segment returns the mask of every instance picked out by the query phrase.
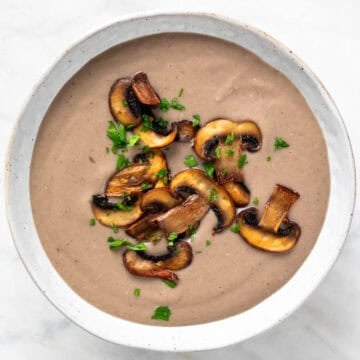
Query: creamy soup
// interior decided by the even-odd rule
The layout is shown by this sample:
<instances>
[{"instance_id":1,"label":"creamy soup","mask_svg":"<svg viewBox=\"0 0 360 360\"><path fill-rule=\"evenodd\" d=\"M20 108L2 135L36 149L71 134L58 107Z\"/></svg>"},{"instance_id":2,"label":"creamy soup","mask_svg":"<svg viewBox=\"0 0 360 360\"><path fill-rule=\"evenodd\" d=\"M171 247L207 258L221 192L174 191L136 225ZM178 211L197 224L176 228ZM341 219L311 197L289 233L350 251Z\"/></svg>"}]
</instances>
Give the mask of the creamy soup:
<instances>
[{"instance_id":1,"label":"creamy soup","mask_svg":"<svg viewBox=\"0 0 360 360\"><path fill-rule=\"evenodd\" d=\"M286 77L253 54L236 45L213 38L192 34L164 34L139 39L116 47L100 55L86 65L65 85L51 105L45 117L37 138L31 169L31 196L33 215L41 242L54 267L72 289L89 303L106 312L124 319L142 323L161 325L184 325L208 322L240 313L261 302L285 284L299 268L315 244L325 217L329 194L329 172L326 146L318 122L301 94ZM260 214L277 183L298 191L300 197L289 213L289 218L300 225L302 232L297 244L290 252L275 254L251 247L238 235L228 229L213 236L212 227L217 222L213 212L209 211L201 223L192 242L193 260L191 265L177 272L180 279L176 288L171 288L158 279L137 277L128 273L122 263L122 251L109 251L107 237L130 238L120 229L116 235L112 229L101 225L89 226L89 220L94 217L91 207L92 194L104 192L104 183L115 171L116 156L105 151L111 144L105 133L111 116L108 105L108 93L113 82L119 77L132 75L140 70L146 72L154 88L162 96L170 99L177 96L182 88L181 102L186 108L182 111L172 110L161 115L171 122L191 118L195 114L200 114L202 126L208 121L217 118L236 120L251 119L260 127L263 136L262 149L255 153L247 153L247 163L244 169L245 181L251 192L251 200L257 197ZM165 152L172 175L186 168L184 158L193 152L191 144L175 142ZM152 315L156 306L168 306L171 310L170 322L152 320ZM277 136L289 143L288 147L275 152L274 141ZM140 296L134 296L134 289L140 289Z\"/></svg>"}]
</instances>

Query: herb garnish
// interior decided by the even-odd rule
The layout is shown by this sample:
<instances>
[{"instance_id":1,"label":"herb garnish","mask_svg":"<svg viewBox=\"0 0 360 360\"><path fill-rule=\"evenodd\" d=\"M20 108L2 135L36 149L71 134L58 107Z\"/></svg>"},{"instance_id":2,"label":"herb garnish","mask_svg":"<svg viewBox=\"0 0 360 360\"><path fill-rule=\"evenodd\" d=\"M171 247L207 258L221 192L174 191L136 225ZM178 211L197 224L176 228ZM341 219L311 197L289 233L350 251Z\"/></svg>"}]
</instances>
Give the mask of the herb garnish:
<instances>
[{"instance_id":1,"label":"herb garnish","mask_svg":"<svg viewBox=\"0 0 360 360\"><path fill-rule=\"evenodd\" d=\"M181 88L178 95L179 99L183 94L184 92L184 90L185 89Z\"/></svg>"},{"instance_id":2,"label":"herb garnish","mask_svg":"<svg viewBox=\"0 0 360 360\"><path fill-rule=\"evenodd\" d=\"M224 144L227 145L232 145L235 139L235 134L234 132L230 132L232 133L228 134L225 140Z\"/></svg>"},{"instance_id":3,"label":"herb garnish","mask_svg":"<svg viewBox=\"0 0 360 360\"><path fill-rule=\"evenodd\" d=\"M116 205L119 210L126 212L130 212L132 210L133 206L128 205L121 202L116 202Z\"/></svg>"},{"instance_id":4,"label":"herb garnish","mask_svg":"<svg viewBox=\"0 0 360 360\"><path fill-rule=\"evenodd\" d=\"M135 297L139 297L141 293L141 290L139 288L135 288L133 293Z\"/></svg>"},{"instance_id":5,"label":"herb garnish","mask_svg":"<svg viewBox=\"0 0 360 360\"><path fill-rule=\"evenodd\" d=\"M225 153L229 156L233 156L234 154L234 150L232 149L229 149L225 150Z\"/></svg>"},{"instance_id":6,"label":"herb garnish","mask_svg":"<svg viewBox=\"0 0 360 360\"><path fill-rule=\"evenodd\" d=\"M255 206L259 205L259 199L256 197L255 197L252 202L254 206L255 204Z\"/></svg>"},{"instance_id":7,"label":"herb garnish","mask_svg":"<svg viewBox=\"0 0 360 360\"><path fill-rule=\"evenodd\" d=\"M92 163L96 163L96 162L92 156L89 156L89 161Z\"/></svg>"},{"instance_id":8,"label":"herb garnish","mask_svg":"<svg viewBox=\"0 0 360 360\"><path fill-rule=\"evenodd\" d=\"M91 218L93 219L90 219L89 224L91 226L95 226L96 225L96 221L95 218Z\"/></svg>"},{"instance_id":9,"label":"herb garnish","mask_svg":"<svg viewBox=\"0 0 360 360\"><path fill-rule=\"evenodd\" d=\"M125 100L123 100L122 103L124 107L128 107L128 102Z\"/></svg>"},{"instance_id":10,"label":"herb garnish","mask_svg":"<svg viewBox=\"0 0 360 360\"><path fill-rule=\"evenodd\" d=\"M126 134L126 130L124 125L120 123L116 125L113 121L109 121L108 123L107 136L113 143L113 147L112 148L113 152L115 152L119 149L121 149L126 148L127 144Z\"/></svg>"},{"instance_id":11,"label":"herb garnish","mask_svg":"<svg viewBox=\"0 0 360 360\"><path fill-rule=\"evenodd\" d=\"M146 183L142 183L141 186L141 190L143 191L149 189L150 185L151 184Z\"/></svg>"},{"instance_id":12,"label":"herb garnish","mask_svg":"<svg viewBox=\"0 0 360 360\"><path fill-rule=\"evenodd\" d=\"M166 112L170 110L170 108L181 111L185 109L185 106L180 103L179 102L177 98L173 98L171 101L171 102L165 98L160 99L160 103L159 107L162 112Z\"/></svg>"},{"instance_id":13,"label":"herb garnish","mask_svg":"<svg viewBox=\"0 0 360 360\"><path fill-rule=\"evenodd\" d=\"M110 151L109 147L105 147L106 153L109 154L110 152Z\"/></svg>"},{"instance_id":14,"label":"herb garnish","mask_svg":"<svg viewBox=\"0 0 360 360\"><path fill-rule=\"evenodd\" d=\"M109 244L109 249L111 250L124 246L126 246L128 249L136 251L143 251L147 249L146 245L142 242L137 244L133 244L127 240L125 239L115 239L112 237L108 237L107 241Z\"/></svg>"},{"instance_id":15,"label":"herb garnish","mask_svg":"<svg viewBox=\"0 0 360 360\"><path fill-rule=\"evenodd\" d=\"M221 152L220 148L217 147L215 150L215 155L219 160L221 156Z\"/></svg>"},{"instance_id":16,"label":"herb garnish","mask_svg":"<svg viewBox=\"0 0 360 360\"><path fill-rule=\"evenodd\" d=\"M192 168L198 165L198 162L194 156L190 154L191 155L187 155L184 160L184 164L188 166L190 168Z\"/></svg>"},{"instance_id":17,"label":"herb garnish","mask_svg":"<svg viewBox=\"0 0 360 360\"><path fill-rule=\"evenodd\" d=\"M116 166L116 170L118 171L123 169L124 168L128 167L130 165L130 161L122 154L119 154L117 159Z\"/></svg>"},{"instance_id":18,"label":"herb garnish","mask_svg":"<svg viewBox=\"0 0 360 360\"><path fill-rule=\"evenodd\" d=\"M209 240L206 240L206 246L210 246L211 244L211 240L207 239Z\"/></svg>"},{"instance_id":19,"label":"herb garnish","mask_svg":"<svg viewBox=\"0 0 360 360\"><path fill-rule=\"evenodd\" d=\"M178 99L177 98L173 98L175 99L172 99L170 105L172 109L173 107L173 109L181 111L185 109L185 106L179 103Z\"/></svg>"},{"instance_id":20,"label":"herb garnish","mask_svg":"<svg viewBox=\"0 0 360 360\"><path fill-rule=\"evenodd\" d=\"M168 170L164 168L160 169L156 175L158 179L162 179L168 174Z\"/></svg>"},{"instance_id":21,"label":"herb garnish","mask_svg":"<svg viewBox=\"0 0 360 360\"><path fill-rule=\"evenodd\" d=\"M212 189L211 188L210 193L208 200L209 202L212 201L216 201L217 199L218 198L216 189Z\"/></svg>"},{"instance_id":22,"label":"herb garnish","mask_svg":"<svg viewBox=\"0 0 360 360\"><path fill-rule=\"evenodd\" d=\"M191 223L188 227L188 234L190 237L192 243L195 239L196 230L194 226Z\"/></svg>"},{"instance_id":23,"label":"herb garnish","mask_svg":"<svg viewBox=\"0 0 360 360\"><path fill-rule=\"evenodd\" d=\"M204 162L203 165L204 170L206 173L208 177L213 178L215 169L215 165L211 162Z\"/></svg>"},{"instance_id":24,"label":"herb garnish","mask_svg":"<svg viewBox=\"0 0 360 360\"><path fill-rule=\"evenodd\" d=\"M153 129L152 121L149 115L145 114L143 114L142 117L143 121L143 125L141 129L142 132L145 132L149 130Z\"/></svg>"},{"instance_id":25,"label":"herb garnish","mask_svg":"<svg viewBox=\"0 0 360 360\"><path fill-rule=\"evenodd\" d=\"M230 231L232 231L234 233L239 233L240 228L240 224L236 224L230 227Z\"/></svg>"},{"instance_id":26,"label":"herb garnish","mask_svg":"<svg viewBox=\"0 0 360 360\"><path fill-rule=\"evenodd\" d=\"M200 120L201 122L200 116L199 114L195 114L193 115L192 126L195 127L196 127L200 125Z\"/></svg>"},{"instance_id":27,"label":"herb garnish","mask_svg":"<svg viewBox=\"0 0 360 360\"><path fill-rule=\"evenodd\" d=\"M173 245L174 247L174 242L177 238L178 237L177 233L173 232L171 232L168 236L168 246L172 247Z\"/></svg>"},{"instance_id":28,"label":"herb garnish","mask_svg":"<svg viewBox=\"0 0 360 360\"><path fill-rule=\"evenodd\" d=\"M164 283L171 288L175 288L177 285L178 284L174 281L169 280L165 279L162 280L163 282Z\"/></svg>"},{"instance_id":29,"label":"herb garnish","mask_svg":"<svg viewBox=\"0 0 360 360\"><path fill-rule=\"evenodd\" d=\"M266 159L267 162L270 162L271 160L271 156L267 156Z\"/></svg>"},{"instance_id":30,"label":"herb garnish","mask_svg":"<svg viewBox=\"0 0 360 360\"><path fill-rule=\"evenodd\" d=\"M142 149L143 153L147 154L150 158L153 158L154 156L154 152L152 151L151 150L149 146L148 145L144 145Z\"/></svg>"},{"instance_id":31,"label":"herb garnish","mask_svg":"<svg viewBox=\"0 0 360 360\"><path fill-rule=\"evenodd\" d=\"M114 222L112 225L112 229L115 234L119 232L119 229L115 226Z\"/></svg>"},{"instance_id":32,"label":"herb garnish","mask_svg":"<svg viewBox=\"0 0 360 360\"><path fill-rule=\"evenodd\" d=\"M248 162L247 160L247 156L246 154L242 154L239 159L237 164L239 168L243 168Z\"/></svg>"},{"instance_id":33,"label":"herb garnish","mask_svg":"<svg viewBox=\"0 0 360 360\"><path fill-rule=\"evenodd\" d=\"M130 137L128 143L130 147L134 147L139 141L140 139L140 135L136 134L135 134L131 136Z\"/></svg>"},{"instance_id":34,"label":"herb garnish","mask_svg":"<svg viewBox=\"0 0 360 360\"><path fill-rule=\"evenodd\" d=\"M285 148L289 147L289 145L285 140L280 137L276 137L275 139L274 146L274 150L277 151L283 148Z\"/></svg>"},{"instance_id":35,"label":"herb garnish","mask_svg":"<svg viewBox=\"0 0 360 360\"><path fill-rule=\"evenodd\" d=\"M171 311L168 306L160 306L156 308L152 316L152 319L167 321L168 321L171 315Z\"/></svg>"}]
</instances>

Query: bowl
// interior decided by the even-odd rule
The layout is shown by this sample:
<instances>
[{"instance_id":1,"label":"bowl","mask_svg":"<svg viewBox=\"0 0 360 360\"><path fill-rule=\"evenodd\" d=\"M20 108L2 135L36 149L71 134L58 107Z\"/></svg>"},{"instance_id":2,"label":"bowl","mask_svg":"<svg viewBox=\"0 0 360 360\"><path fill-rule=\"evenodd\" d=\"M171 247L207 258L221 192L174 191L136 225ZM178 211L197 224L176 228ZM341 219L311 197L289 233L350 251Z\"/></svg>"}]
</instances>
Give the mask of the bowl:
<instances>
[{"instance_id":1,"label":"bowl","mask_svg":"<svg viewBox=\"0 0 360 360\"><path fill-rule=\"evenodd\" d=\"M192 351L218 348L248 339L279 323L295 310L319 284L334 263L343 245L350 225L355 198L355 172L350 142L343 122L339 113L325 88L304 63L285 47L265 33L243 24L216 15L189 13L159 13L122 20L99 30L84 39L65 52L36 88L17 122L9 148L6 175L7 213L12 235L19 254L30 275L41 291L60 311L75 323L96 336L114 343L153 350L174 351ZM303 95L319 122L327 145L331 178L331 188L328 208L324 224L313 250L293 277L281 288L256 306L240 314L222 320L197 325L165 327L138 324L112 316L96 308L78 296L61 278L48 259L37 234L32 215L29 188L30 166L36 137L43 118L49 106L61 88L80 68L97 55L118 44L140 37L165 32L179 32L203 34L226 40L244 47L287 76Z\"/></svg>"}]
</instances>

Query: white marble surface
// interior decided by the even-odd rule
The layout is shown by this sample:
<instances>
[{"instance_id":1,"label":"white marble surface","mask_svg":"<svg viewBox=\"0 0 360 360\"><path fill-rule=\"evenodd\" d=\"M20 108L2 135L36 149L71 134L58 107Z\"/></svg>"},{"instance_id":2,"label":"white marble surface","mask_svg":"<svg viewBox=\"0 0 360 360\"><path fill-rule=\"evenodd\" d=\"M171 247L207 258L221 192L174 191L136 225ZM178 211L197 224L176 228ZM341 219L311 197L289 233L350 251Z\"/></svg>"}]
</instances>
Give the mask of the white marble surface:
<instances>
[{"instance_id":1,"label":"white marble surface","mask_svg":"<svg viewBox=\"0 0 360 360\"><path fill-rule=\"evenodd\" d=\"M359 115L360 83L360 2L356 0L287 1L273 0L212 1L204 0L191 1L97 0L64 0L55 2L43 0L0 0L0 163L3 170L7 142L16 119L36 83L67 47L87 34L128 14L145 10L192 10L214 12L233 17L261 28L283 42L302 58L318 75L334 98L343 116L349 131L357 163L360 167L360 120ZM337 263L323 283L300 309L283 323L270 331L244 343L211 352L176 354L166 354L126 348L105 342L89 334L70 322L51 305L38 290L24 269L11 240L6 221L3 190L0 192L0 359L12 360L33 359L148 359L252 359L300 360L326 359L357 360L360 356L360 271L358 264L360 257L360 207L357 203L353 225L344 249ZM3 171L0 172L0 185L3 189Z\"/></svg>"}]
</instances>

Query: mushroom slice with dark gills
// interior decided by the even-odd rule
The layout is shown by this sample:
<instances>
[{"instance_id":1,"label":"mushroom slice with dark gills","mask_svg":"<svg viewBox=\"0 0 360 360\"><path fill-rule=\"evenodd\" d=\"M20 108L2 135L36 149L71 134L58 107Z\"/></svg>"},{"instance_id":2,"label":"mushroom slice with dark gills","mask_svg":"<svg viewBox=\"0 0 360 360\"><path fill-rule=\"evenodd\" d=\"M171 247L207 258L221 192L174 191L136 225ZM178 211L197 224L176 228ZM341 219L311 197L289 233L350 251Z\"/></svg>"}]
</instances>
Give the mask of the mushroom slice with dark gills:
<instances>
[{"instance_id":1,"label":"mushroom slice with dark gills","mask_svg":"<svg viewBox=\"0 0 360 360\"><path fill-rule=\"evenodd\" d=\"M181 120L183 121L176 122L177 130L177 132L176 141L181 142L190 142L195 136L199 128L198 126L193 126L192 122L188 120Z\"/></svg>"},{"instance_id":2,"label":"mushroom slice with dark gills","mask_svg":"<svg viewBox=\"0 0 360 360\"><path fill-rule=\"evenodd\" d=\"M189 228L189 226L193 226L199 222L206 214L210 208L209 201L200 195L194 194L188 197L183 203L171 209L165 213L159 215L152 220L153 223L158 225L166 234L174 233L179 234L186 232Z\"/></svg>"},{"instance_id":3,"label":"mushroom slice with dark gills","mask_svg":"<svg viewBox=\"0 0 360 360\"><path fill-rule=\"evenodd\" d=\"M146 183L149 188L154 187L159 181L158 174L160 170L165 169L167 173L167 163L164 154L160 151L153 151L151 156L147 154L136 155L134 160L139 161L130 166L119 171L112 176L107 183L105 192L107 196L122 196L123 192L129 194L142 192L142 184ZM139 159L144 160L141 163Z\"/></svg>"},{"instance_id":4,"label":"mushroom slice with dark gills","mask_svg":"<svg viewBox=\"0 0 360 360\"><path fill-rule=\"evenodd\" d=\"M163 255L161 259L152 259L151 255L148 255L144 252L129 250L123 254L123 262L126 269L132 274L137 276L159 278L174 281L178 281L178 276L173 271L180 270L190 265L193 257L191 245L186 242L181 242L169 249L167 253Z\"/></svg>"},{"instance_id":5,"label":"mushroom slice with dark gills","mask_svg":"<svg viewBox=\"0 0 360 360\"><path fill-rule=\"evenodd\" d=\"M106 195L94 195L92 201L92 208L94 215L95 219L100 223L106 226L111 227L123 227L128 225L134 222L140 218L143 212L140 206L141 196L125 196L115 199L118 201L110 201Z\"/></svg>"},{"instance_id":6,"label":"mushroom slice with dark gills","mask_svg":"<svg viewBox=\"0 0 360 360\"><path fill-rule=\"evenodd\" d=\"M242 182L235 182L231 181L224 184L222 185L229 194L237 207L244 207L248 205L250 201L250 192L246 185Z\"/></svg>"},{"instance_id":7,"label":"mushroom slice with dark gills","mask_svg":"<svg viewBox=\"0 0 360 360\"><path fill-rule=\"evenodd\" d=\"M216 215L218 221L216 226L213 229L214 232L221 232L232 223L235 217L235 206L230 196L224 188L210 179L202 170L196 169L189 169L178 173L173 178L170 184L170 191L175 196L179 196L186 198L190 195L197 194L207 201L210 207Z\"/></svg>"},{"instance_id":8,"label":"mushroom slice with dark gills","mask_svg":"<svg viewBox=\"0 0 360 360\"><path fill-rule=\"evenodd\" d=\"M141 116L142 108L141 104L138 101L132 89L131 84L131 78L120 78L113 84L110 90L109 97L109 105L111 113L115 119L117 121L127 126L135 126L139 124L142 120Z\"/></svg>"},{"instance_id":9,"label":"mushroom slice with dark gills","mask_svg":"<svg viewBox=\"0 0 360 360\"><path fill-rule=\"evenodd\" d=\"M275 190L266 204L260 222L257 217L258 213L257 208L249 208L239 213L237 217L237 222L240 226L240 236L251 245L262 250L279 253L287 251L293 248L301 234L301 230L298 224L289 220L287 216L291 207L299 197L299 194L284 186L280 185L276 185Z\"/></svg>"},{"instance_id":10,"label":"mushroom slice with dark gills","mask_svg":"<svg viewBox=\"0 0 360 360\"><path fill-rule=\"evenodd\" d=\"M181 200L178 198L173 197L168 187L163 187L161 188L156 188L149 191L143 195L140 206L144 212L155 214L169 210L180 204Z\"/></svg>"},{"instance_id":11,"label":"mushroom slice with dark gills","mask_svg":"<svg viewBox=\"0 0 360 360\"><path fill-rule=\"evenodd\" d=\"M159 242L165 235L163 231L157 225L152 222L159 214L146 214L140 218L140 219L133 223L128 227L126 228L125 233L139 241L147 241L151 242L155 244Z\"/></svg>"},{"instance_id":12,"label":"mushroom slice with dark gills","mask_svg":"<svg viewBox=\"0 0 360 360\"><path fill-rule=\"evenodd\" d=\"M154 90L149 81L146 73L142 72L137 72L133 77L131 81L132 90L133 90L137 98L141 103L145 105L158 106L160 103L160 99Z\"/></svg>"}]
</instances>

